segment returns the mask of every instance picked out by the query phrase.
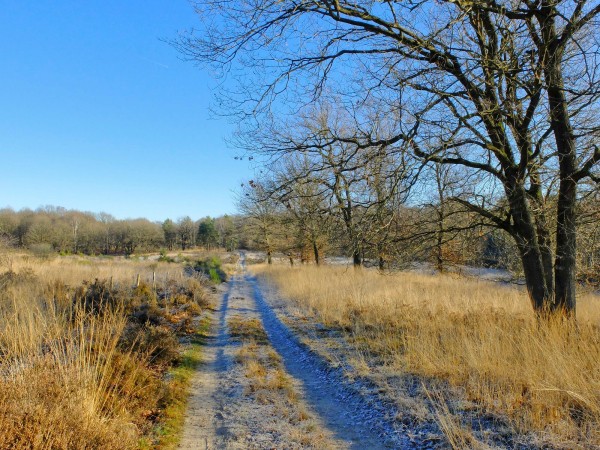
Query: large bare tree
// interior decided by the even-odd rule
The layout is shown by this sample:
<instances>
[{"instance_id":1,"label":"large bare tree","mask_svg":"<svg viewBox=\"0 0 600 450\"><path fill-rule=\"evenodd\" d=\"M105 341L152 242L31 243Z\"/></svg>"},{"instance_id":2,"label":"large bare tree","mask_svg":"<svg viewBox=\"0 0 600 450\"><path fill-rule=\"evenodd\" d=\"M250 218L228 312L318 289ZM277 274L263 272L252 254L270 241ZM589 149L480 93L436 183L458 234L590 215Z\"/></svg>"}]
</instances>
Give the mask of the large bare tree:
<instances>
[{"instance_id":1,"label":"large bare tree","mask_svg":"<svg viewBox=\"0 0 600 450\"><path fill-rule=\"evenodd\" d=\"M234 76L243 75L223 99L230 110L252 119L293 111L293 106L332 90L359 111L362 103L376 104L398 123L386 137L378 138L354 128L351 138L364 147L407 142L413 155L421 160L461 166L480 174L479 184L471 196L454 199L513 236L519 250L527 285L534 309L538 312L575 312L576 208L583 180L590 179L597 183L599 113L600 75L598 47L600 2L584 0L409 0L405 1L277 0L205 0L196 6L206 25L199 33L192 33L179 40L180 48L195 60L214 63ZM556 207L550 209L546 204L548 198L556 198ZM351 136L337 136L342 143Z\"/></svg>"}]
</instances>

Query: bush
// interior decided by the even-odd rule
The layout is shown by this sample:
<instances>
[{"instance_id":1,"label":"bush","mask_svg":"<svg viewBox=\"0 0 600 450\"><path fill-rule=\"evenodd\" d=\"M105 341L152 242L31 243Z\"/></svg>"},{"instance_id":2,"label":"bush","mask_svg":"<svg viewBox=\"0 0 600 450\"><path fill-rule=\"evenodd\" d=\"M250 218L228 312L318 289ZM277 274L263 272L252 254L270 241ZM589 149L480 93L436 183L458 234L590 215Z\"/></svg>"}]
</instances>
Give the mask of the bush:
<instances>
[{"instance_id":1,"label":"bush","mask_svg":"<svg viewBox=\"0 0 600 450\"><path fill-rule=\"evenodd\" d=\"M205 260L199 260L195 262L194 269L196 271L202 273L209 277L212 282L219 284L219 283L227 281L227 276L225 272L221 269L221 262L217 257L212 257Z\"/></svg>"},{"instance_id":2,"label":"bush","mask_svg":"<svg viewBox=\"0 0 600 450\"><path fill-rule=\"evenodd\" d=\"M90 313L96 315L101 314L105 312L114 310L118 306L123 305L123 300L116 289L111 288L110 283L106 280L95 279L93 283L86 281L75 291L74 302L76 306L81 306L86 313Z\"/></svg>"},{"instance_id":3,"label":"bush","mask_svg":"<svg viewBox=\"0 0 600 450\"><path fill-rule=\"evenodd\" d=\"M191 315L196 316L201 314L202 310L202 308L196 303L190 303L187 308L186 311Z\"/></svg>"},{"instance_id":4,"label":"bush","mask_svg":"<svg viewBox=\"0 0 600 450\"><path fill-rule=\"evenodd\" d=\"M33 253L33 255L39 258L46 259L52 256L57 255L51 244L45 243L40 243L38 244L33 244L29 246L29 250Z\"/></svg>"},{"instance_id":5,"label":"bush","mask_svg":"<svg viewBox=\"0 0 600 450\"><path fill-rule=\"evenodd\" d=\"M130 313L129 320L136 324L143 325L149 324L152 325L160 325L163 321L164 315L164 311L154 304L143 303L137 307Z\"/></svg>"},{"instance_id":6,"label":"bush","mask_svg":"<svg viewBox=\"0 0 600 450\"><path fill-rule=\"evenodd\" d=\"M151 304L155 304L157 300L155 292L153 288L148 284L144 282L140 282L138 286L134 289L132 299L132 305L139 305L145 303Z\"/></svg>"},{"instance_id":7,"label":"bush","mask_svg":"<svg viewBox=\"0 0 600 450\"><path fill-rule=\"evenodd\" d=\"M166 250L165 251L164 249L160 251L160 255L158 259L159 262L165 262L172 263L176 262L174 258L168 256Z\"/></svg>"},{"instance_id":8,"label":"bush","mask_svg":"<svg viewBox=\"0 0 600 450\"><path fill-rule=\"evenodd\" d=\"M35 274L29 269L24 269L19 272L15 272L11 270L0 274L0 289L3 290L12 287L35 284L37 284L37 278Z\"/></svg>"},{"instance_id":9,"label":"bush","mask_svg":"<svg viewBox=\"0 0 600 450\"><path fill-rule=\"evenodd\" d=\"M166 327L161 325L130 323L126 328L119 342L119 346L123 349L130 349L141 356L148 359L151 364L158 366L168 366L177 362L179 358L180 344L173 331Z\"/></svg>"}]
</instances>

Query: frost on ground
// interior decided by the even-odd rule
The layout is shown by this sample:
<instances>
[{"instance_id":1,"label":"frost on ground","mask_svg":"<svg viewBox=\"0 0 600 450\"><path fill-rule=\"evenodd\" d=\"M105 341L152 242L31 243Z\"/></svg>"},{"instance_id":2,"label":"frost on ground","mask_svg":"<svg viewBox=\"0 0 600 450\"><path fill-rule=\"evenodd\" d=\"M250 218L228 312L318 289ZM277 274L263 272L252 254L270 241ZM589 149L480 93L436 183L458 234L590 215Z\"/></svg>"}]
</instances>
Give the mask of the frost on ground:
<instances>
[{"instance_id":1,"label":"frost on ground","mask_svg":"<svg viewBox=\"0 0 600 450\"><path fill-rule=\"evenodd\" d=\"M285 449L304 448L333 449L437 448L442 441L441 434L428 423L421 424L407 423L397 420L400 415L395 405L382 401L376 389L366 384L350 380L342 369L331 364L299 341L274 311L260 283L246 272L243 256L238 272L231 280L213 321L212 337L204 352L204 360L193 383L181 447L183 449Z\"/></svg>"},{"instance_id":2,"label":"frost on ground","mask_svg":"<svg viewBox=\"0 0 600 450\"><path fill-rule=\"evenodd\" d=\"M265 323L271 320L279 322L279 329L301 343L304 357L320 362L329 380L336 380L341 391L362 405L366 402L370 405L371 413L366 413L366 408L358 407L382 437L389 434L385 427L391 427L396 438L394 448L444 449L448 448L481 449L565 449L569 447L555 445L528 434L521 435L500 416L484 411L474 402L466 400L459 386L452 386L442 380L421 378L401 371L396 367L388 367L372 355L357 351L356 341L362 339L360 335L354 336L339 328L329 328L315 321L311 314L294 303L281 298L276 288L261 277L257 282L257 298L264 306ZM273 340L277 348L277 340Z\"/></svg>"},{"instance_id":3,"label":"frost on ground","mask_svg":"<svg viewBox=\"0 0 600 450\"><path fill-rule=\"evenodd\" d=\"M243 449L348 448L352 443L329 428L306 400L301 383L285 371L281 356L273 348L263 328L254 297L254 287L245 274L239 274L233 277L228 290L223 297L213 322L212 335L204 350L204 359L193 382L180 449Z\"/></svg>"}]
</instances>

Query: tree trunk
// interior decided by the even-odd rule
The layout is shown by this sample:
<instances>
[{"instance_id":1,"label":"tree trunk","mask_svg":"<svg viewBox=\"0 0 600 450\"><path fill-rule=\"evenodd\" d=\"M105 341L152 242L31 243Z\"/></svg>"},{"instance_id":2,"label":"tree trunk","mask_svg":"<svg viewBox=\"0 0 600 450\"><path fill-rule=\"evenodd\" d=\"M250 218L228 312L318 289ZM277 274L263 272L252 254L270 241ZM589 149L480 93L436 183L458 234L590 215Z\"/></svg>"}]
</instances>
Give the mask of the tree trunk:
<instances>
[{"instance_id":1,"label":"tree trunk","mask_svg":"<svg viewBox=\"0 0 600 450\"><path fill-rule=\"evenodd\" d=\"M536 229L538 238L541 257L544 270L544 280L546 284L546 290L553 295L555 288L554 284L553 261L553 255L551 247L550 228L549 230L547 219L544 211L540 211L537 215L536 220ZM540 203L537 207L544 208Z\"/></svg>"},{"instance_id":2,"label":"tree trunk","mask_svg":"<svg viewBox=\"0 0 600 450\"><path fill-rule=\"evenodd\" d=\"M385 265L386 259L384 250L385 246L380 242L376 244L376 249L378 260L378 268L381 272L385 269Z\"/></svg>"},{"instance_id":3,"label":"tree trunk","mask_svg":"<svg viewBox=\"0 0 600 450\"><path fill-rule=\"evenodd\" d=\"M540 315L548 314L553 293L547 289L550 284L547 280L535 222L529 207L524 187L515 178L507 182L505 186L507 196L513 221L513 225L510 231L518 247L524 271L526 285L534 311Z\"/></svg>"},{"instance_id":4,"label":"tree trunk","mask_svg":"<svg viewBox=\"0 0 600 450\"><path fill-rule=\"evenodd\" d=\"M442 230L438 230L437 236L436 251L437 249L436 260L436 264L437 268L440 273L443 273L444 269L443 248L443 232Z\"/></svg>"},{"instance_id":5,"label":"tree trunk","mask_svg":"<svg viewBox=\"0 0 600 450\"><path fill-rule=\"evenodd\" d=\"M320 256L318 246L315 240L312 243L313 247L313 251L316 265L319 266L320 264Z\"/></svg>"},{"instance_id":6,"label":"tree trunk","mask_svg":"<svg viewBox=\"0 0 600 450\"><path fill-rule=\"evenodd\" d=\"M576 228L575 221L576 215L575 211L576 197L576 183L571 179L563 179L560 184L557 211L557 232L555 270L555 297L553 307L554 311L563 313L568 316L575 314L576 308Z\"/></svg>"},{"instance_id":7,"label":"tree trunk","mask_svg":"<svg viewBox=\"0 0 600 450\"><path fill-rule=\"evenodd\" d=\"M353 252L353 266L356 267L360 267L362 264L362 260L360 252L358 249L354 249Z\"/></svg>"},{"instance_id":8,"label":"tree trunk","mask_svg":"<svg viewBox=\"0 0 600 450\"><path fill-rule=\"evenodd\" d=\"M576 300L576 214L575 210L577 195L577 183L575 176L577 168L575 135L572 128L568 106L568 101L565 94L562 67L562 59L564 52L564 47L557 35L555 20L557 13L555 2L542 1L542 9L544 16L540 22L543 41L546 45L545 51L544 74L546 83L550 116L550 125L555 139L559 165L559 189L557 209L556 256L554 266L555 288L552 310L570 316L575 314Z\"/></svg>"},{"instance_id":9,"label":"tree trunk","mask_svg":"<svg viewBox=\"0 0 600 450\"><path fill-rule=\"evenodd\" d=\"M439 208L437 210L437 237L436 248L437 252L436 257L436 267L441 274L444 270L443 245L444 233L445 205L445 185L444 181L446 178L444 175L443 170L440 164L435 164L435 173L439 204Z\"/></svg>"},{"instance_id":10,"label":"tree trunk","mask_svg":"<svg viewBox=\"0 0 600 450\"><path fill-rule=\"evenodd\" d=\"M272 263L272 253L270 249L268 250L267 251L267 261L270 266Z\"/></svg>"},{"instance_id":11,"label":"tree trunk","mask_svg":"<svg viewBox=\"0 0 600 450\"><path fill-rule=\"evenodd\" d=\"M551 294L546 289L545 277L543 267L538 253L532 250L528 244L523 239L519 239L517 242L522 262L525 277L525 281L528 292L534 311L539 315L544 315L548 313L551 298Z\"/></svg>"}]
</instances>

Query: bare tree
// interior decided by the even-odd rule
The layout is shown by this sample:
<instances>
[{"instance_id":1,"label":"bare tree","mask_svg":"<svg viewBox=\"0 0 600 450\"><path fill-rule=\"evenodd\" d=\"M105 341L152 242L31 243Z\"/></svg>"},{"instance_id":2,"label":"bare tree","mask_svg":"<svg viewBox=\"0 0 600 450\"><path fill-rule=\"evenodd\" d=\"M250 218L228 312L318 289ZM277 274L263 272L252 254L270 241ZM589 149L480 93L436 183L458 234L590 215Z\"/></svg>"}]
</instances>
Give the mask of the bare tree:
<instances>
[{"instance_id":1,"label":"bare tree","mask_svg":"<svg viewBox=\"0 0 600 450\"><path fill-rule=\"evenodd\" d=\"M267 189L272 197L278 200L286 209L286 215L283 219L286 224L286 228L293 230L293 236L287 249L291 264L293 264L294 253L300 254L301 261L315 260L316 265L322 264L324 249L330 237L333 219L320 173L313 170L313 164L307 156L303 154L299 159L294 155L284 155L276 166L271 166L269 174L270 179L267 185Z\"/></svg>"},{"instance_id":2,"label":"bare tree","mask_svg":"<svg viewBox=\"0 0 600 450\"><path fill-rule=\"evenodd\" d=\"M379 260L383 265L386 241L389 243L390 232L394 214L405 192L405 181L410 170L403 152L390 150L385 144L364 147L354 138L343 139L339 137L353 132L352 127L356 125L351 113L340 103L321 102L302 111L295 122L282 126L265 127L260 134L244 135L238 143L271 160L265 168L270 177L263 187L269 196L283 203L294 217L300 231L314 249L315 261L319 261L317 241L321 241L331 228L327 222L338 220L338 241L343 242L356 267L361 266L365 254L376 253ZM378 137L382 132L378 128L386 128L386 120L373 114L369 123L369 133Z\"/></svg>"},{"instance_id":3,"label":"bare tree","mask_svg":"<svg viewBox=\"0 0 600 450\"><path fill-rule=\"evenodd\" d=\"M454 199L513 236L520 253L532 305L538 313L559 312L570 314L575 312L576 212L579 185L586 179L600 180L595 170L600 159L600 148L595 144L599 129L598 100L600 95L598 45L600 3L586 0L482 0L477 2L458 0L432 0L361 2L298 0L293 2L208 0L197 4L198 12L210 21L202 33L185 36L179 43L181 50L198 61L213 62L222 69L254 68L237 86L238 95L228 97L242 116L286 111L278 99L309 101L330 87L358 108L363 100L377 101L382 111L396 117L397 125L386 138L375 139L368 133L361 133L360 146L370 147L402 141L410 144L413 155L422 160L461 166L486 175L472 197ZM544 202L551 194L557 197L556 209L548 211ZM500 196L490 198L490 190L502 192Z\"/></svg>"},{"instance_id":4,"label":"bare tree","mask_svg":"<svg viewBox=\"0 0 600 450\"><path fill-rule=\"evenodd\" d=\"M238 207L243 214L247 217L248 223L248 230L254 237L255 242L258 247L266 252L268 264L272 264L273 253L280 248L281 240L281 231L280 227L282 212L282 208L281 204L272 198L261 182L252 180L247 184L244 183L242 192L238 200Z\"/></svg>"}]
</instances>

